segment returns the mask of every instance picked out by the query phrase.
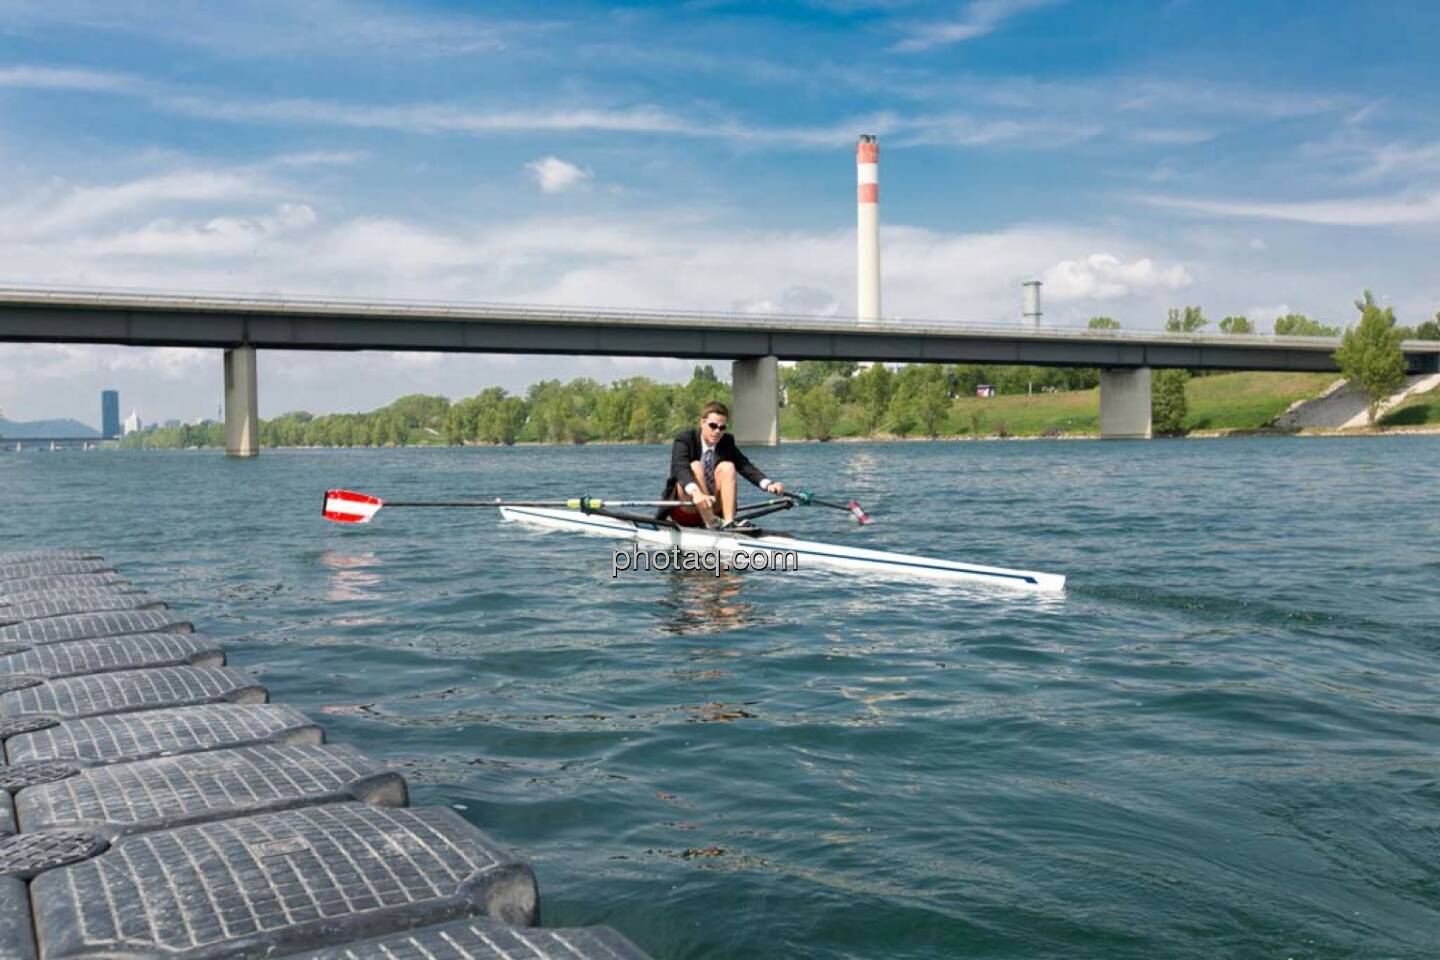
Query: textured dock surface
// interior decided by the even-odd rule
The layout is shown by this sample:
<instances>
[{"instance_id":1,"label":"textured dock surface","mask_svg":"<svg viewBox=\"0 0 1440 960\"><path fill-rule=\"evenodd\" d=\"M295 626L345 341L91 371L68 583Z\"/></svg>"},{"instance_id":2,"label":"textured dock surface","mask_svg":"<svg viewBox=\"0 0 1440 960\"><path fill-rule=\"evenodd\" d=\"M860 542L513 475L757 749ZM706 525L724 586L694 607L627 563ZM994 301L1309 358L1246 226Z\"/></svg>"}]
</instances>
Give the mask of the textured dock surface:
<instances>
[{"instance_id":1,"label":"textured dock surface","mask_svg":"<svg viewBox=\"0 0 1440 960\"><path fill-rule=\"evenodd\" d=\"M224 666L224 653L216 643L197 634L158 633L71 641L45 645L9 644L0 648L0 676L34 676L50 679L152 667L188 665L197 666Z\"/></svg>"},{"instance_id":2,"label":"textured dock surface","mask_svg":"<svg viewBox=\"0 0 1440 960\"><path fill-rule=\"evenodd\" d=\"M540 929L538 888L531 866L449 808L410 807L404 778L348 746L326 744L323 729L292 708L268 703L268 693L189 622L128 582L94 551L32 549L0 554L0 958L143 957L487 958L643 960L645 953L610 928Z\"/></svg>"}]
</instances>

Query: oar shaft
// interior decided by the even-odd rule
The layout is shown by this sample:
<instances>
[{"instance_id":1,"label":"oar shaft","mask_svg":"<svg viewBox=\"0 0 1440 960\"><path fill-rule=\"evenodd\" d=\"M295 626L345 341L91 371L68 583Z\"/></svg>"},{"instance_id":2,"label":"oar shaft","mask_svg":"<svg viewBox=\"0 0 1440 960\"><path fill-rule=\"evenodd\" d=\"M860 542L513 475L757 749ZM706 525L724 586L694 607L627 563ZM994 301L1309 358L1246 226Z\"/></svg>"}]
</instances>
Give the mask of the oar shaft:
<instances>
[{"instance_id":1,"label":"oar shaft","mask_svg":"<svg viewBox=\"0 0 1440 960\"><path fill-rule=\"evenodd\" d=\"M613 501L594 498L573 498L567 500L545 501L512 501L506 500L474 501L409 501L385 500L384 507L535 507L540 508L547 507L580 509L583 501L592 509L599 509L611 507L672 507L684 505L683 501Z\"/></svg>"},{"instance_id":2,"label":"oar shaft","mask_svg":"<svg viewBox=\"0 0 1440 960\"><path fill-rule=\"evenodd\" d=\"M816 497L807 491L801 491L794 494L783 494L801 504L811 504L848 512L862 525L869 524L870 518L855 499L843 504Z\"/></svg>"}]
</instances>

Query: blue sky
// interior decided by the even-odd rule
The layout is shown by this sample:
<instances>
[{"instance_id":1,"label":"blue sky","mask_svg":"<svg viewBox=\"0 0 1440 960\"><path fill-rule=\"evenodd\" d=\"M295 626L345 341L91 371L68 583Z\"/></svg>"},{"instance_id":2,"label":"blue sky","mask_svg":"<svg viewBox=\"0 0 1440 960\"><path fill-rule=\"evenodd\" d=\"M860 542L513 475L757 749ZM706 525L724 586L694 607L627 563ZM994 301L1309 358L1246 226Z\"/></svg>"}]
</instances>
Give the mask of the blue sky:
<instances>
[{"instance_id":1,"label":"blue sky","mask_svg":"<svg viewBox=\"0 0 1440 960\"><path fill-rule=\"evenodd\" d=\"M90 0L0 1L0 282L844 314L854 314L854 139L861 132L880 136L885 315L989 322L1018 320L1021 281L1045 279L1047 322L1073 325L1104 313L1131 327L1158 327L1168 307L1199 303L1211 318L1246 312L1263 328L1288 309L1346 323L1353 298L1368 286L1413 324L1440 309L1434 252L1440 236L1440 71L1434 70L1440 3L1372 3L819 0L761 3L344 3L333 0L120 4ZM466 396L493 382L515 389L544 375L683 377L687 362L372 354L345 355L262 355L261 411L368 409L414 389ZM214 352L1 346L0 409L15 419L60 415L96 420L98 390L113 385L146 419L214 415L220 364Z\"/></svg>"}]
</instances>

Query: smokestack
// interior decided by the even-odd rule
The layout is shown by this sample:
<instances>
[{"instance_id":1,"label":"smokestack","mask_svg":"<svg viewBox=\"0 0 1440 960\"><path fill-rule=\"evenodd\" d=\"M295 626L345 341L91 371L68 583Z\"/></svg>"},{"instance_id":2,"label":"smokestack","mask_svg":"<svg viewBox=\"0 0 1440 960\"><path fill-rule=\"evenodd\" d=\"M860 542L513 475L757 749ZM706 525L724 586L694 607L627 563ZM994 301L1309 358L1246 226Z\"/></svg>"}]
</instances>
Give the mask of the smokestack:
<instances>
[{"instance_id":1,"label":"smokestack","mask_svg":"<svg viewBox=\"0 0 1440 960\"><path fill-rule=\"evenodd\" d=\"M857 316L861 322L878 323L881 318L880 295L880 262L878 200L878 140L872 135L860 135L857 147L857 173L858 231L857 254Z\"/></svg>"},{"instance_id":2,"label":"smokestack","mask_svg":"<svg viewBox=\"0 0 1440 960\"><path fill-rule=\"evenodd\" d=\"M1041 281L1033 280L1023 283L1024 320L1027 326L1032 329L1039 329L1041 322Z\"/></svg>"}]
</instances>

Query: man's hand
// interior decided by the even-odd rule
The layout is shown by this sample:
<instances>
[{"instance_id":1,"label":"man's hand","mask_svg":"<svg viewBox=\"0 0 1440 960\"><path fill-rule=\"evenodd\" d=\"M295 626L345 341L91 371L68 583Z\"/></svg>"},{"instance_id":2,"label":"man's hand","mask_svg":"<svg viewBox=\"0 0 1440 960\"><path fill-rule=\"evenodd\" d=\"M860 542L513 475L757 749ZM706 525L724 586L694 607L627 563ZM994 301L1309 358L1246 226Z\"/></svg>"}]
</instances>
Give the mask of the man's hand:
<instances>
[{"instance_id":1,"label":"man's hand","mask_svg":"<svg viewBox=\"0 0 1440 960\"><path fill-rule=\"evenodd\" d=\"M777 495L784 495L784 484L778 481L772 481L770 483L768 492Z\"/></svg>"},{"instance_id":2,"label":"man's hand","mask_svg":"<svg viewBox=\"0 0 1440 960\"><path fill-rule=\"evenodd\" d=\"M715 497L711 495L703 493L697 489L691 495L692 501L698 506L707 509L713 509Z\"/></svg>"}]
</instances>

